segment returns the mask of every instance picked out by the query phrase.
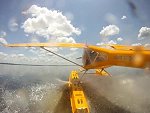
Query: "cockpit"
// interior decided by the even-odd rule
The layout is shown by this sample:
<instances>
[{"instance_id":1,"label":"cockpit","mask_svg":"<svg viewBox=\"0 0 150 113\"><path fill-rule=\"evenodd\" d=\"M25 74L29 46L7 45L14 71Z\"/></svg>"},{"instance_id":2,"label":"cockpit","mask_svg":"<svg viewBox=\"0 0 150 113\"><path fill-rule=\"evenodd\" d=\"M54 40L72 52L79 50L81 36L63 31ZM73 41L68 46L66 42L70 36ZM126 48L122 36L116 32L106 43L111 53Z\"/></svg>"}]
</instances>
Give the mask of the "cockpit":
<instances>
[{"instance_id":1,"label":"cockpit","mask_svg":"<svg viewBox=\"0 0 150 113\"><path fill-rule=\"evenodd\" d=\"M85 66L86 65L90 65L96 62L102 62L107 60L108 59L108 55L106 53L102 52L97 52L90 49L86 49L84 50L83 59L83 65Z\"/></svg>"}]
</instances>

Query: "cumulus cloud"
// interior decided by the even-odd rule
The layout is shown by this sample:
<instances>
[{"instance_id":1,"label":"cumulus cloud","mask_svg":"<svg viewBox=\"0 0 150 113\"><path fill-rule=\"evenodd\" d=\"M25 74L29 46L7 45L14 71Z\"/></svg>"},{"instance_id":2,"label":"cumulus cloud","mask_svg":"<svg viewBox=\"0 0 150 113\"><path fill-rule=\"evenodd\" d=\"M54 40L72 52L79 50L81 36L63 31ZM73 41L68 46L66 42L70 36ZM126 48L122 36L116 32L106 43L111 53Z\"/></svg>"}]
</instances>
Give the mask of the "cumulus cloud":
<instances>
[{"instance_id":1,"label":"cumulus cloud","mask_svg":"<svg viewBox=\"0 0 150 113\"><path fill-rule=\"evenodd\" d=\"M13 32L17 31L19 26L17 22L17 19L15 18L11 18L9 21L8 26L9 30Z\"/></svg>"},{"instance_id":2,"label":"cumulus cloud","mask_svg":"<svg viewBox=\"0 0 150 113\"><path fill-rule=\"evenodd\" d=\"M70 43L75 43L77 42L73 39L75 38L69 37L70 38L64 37L56 37L58 38L53 37L48 40L50 42L61 43L59 42Z\"/></svg>"},{"instance_id":3,"label":"cumulus cloud","mask_svg":"<svg viewBox=\"0 0 150 113\"><path fill-rule=\"evenodd\" d=\"M53 37L49 39L48 42L55 43L76 43L76 42L73 37L59 37L55 38L57 37ZM74 50L73 51L78 49L76 48L70 48L70 50ZM57 48L53 48L54 50L52 51L57 51L58 49Z\"/></svg>"},{"instance_id":4,"label":"cumulus cloud","mask_svg":"<svg viewBox=\"0 0 150 113\"><path fill-rule=\"evenodd\" d=\"M74 35L80 35L81 33L80 29L75 27L72 25L70 20L73 20L74 17L72 13L68 12L66 12L63 16L62 12L55 10L50 10L45 7L40 7L36 5L32 5L27 11L23 12L23 14L28 15L29 15L29 18L23 23L22 28L23 28L25 33L27 33L27 38L29 35L30 34L34 36L31 36L30 42L40 42L41 40L44 41L43 39L39 39L44 36L47 42L56 43L62 43L60 42L67 43L76 43L75 39L71 36ZM43 55L45 54L42 54L42 50L32 49L30 49L30 53L31 52L35 54L39 54ZM49 49L56 52L60 49L57 48L47 48ZM72 50L77 50L75 49L69 49Z\"/></svg>"},{"instance_id":5,"label":"cumulus cloud","mask_svg":"<svg viewBox=\"0 0 150 113\"><path fill-rule=\"evenodd\" d=\"M35 55L39 57L48 57L52 55L53 54L49 53L46 51L45 50L33 47L29 47L31 48L26 48L28 51ZM72 37L66 38L68 37L51 37L48 41L48 42L53 43L62 43L60 42L69 43L76 43L74 39ZM53 48L49 47L46 47L46 49L47 49L54 52L58 52L59 49L54 47ZM33 36L33 38L32 36L30 41L36 43L37 43L40 41L36 38L38 37ZM76 48L72 48L69 50L78 50Z\"/></svg>"},{"instance_id":6,"label":"cumulus cloud","mask_svg":"<svg viewBox=\"0 0 150 113\"><path fill-rule=\"evenodd\" d=\"M124 40L122 39L124 38L119 37L118 39L117 37L117 41L119 41L119 42Z\"/></svg>"},{"instance_id":7,"label":"cumulus cloud","mask_svg":"<svg viewBox=\"0 0 150 113\"><path fill-rule=\"evenodd\" d=\"M23 23L22 27L24 30L27 37L31 36L30 41L31 42L37 42L44 41L46 38L46 41L51 42L59 43L61 42L72 43L76 43L75 39L72 36L73 34L78 35L82 32L77 28L75 28L67 18L67 17L62 14L61 12L54 10L49 10L45 7L39 7L35 5L32 5L24 14L31 16ZM62 62L64 61L60 61L60 59L54 56L50 53L39 48L26 48L27 52L29 49L29 53L32 55L30 57L26 56L23 54L11 54L4 58L0 59L1 61L5 62L24 63L30 63L47 64L52 63L56 64L56 62ZM59 52L58 51L58 48L46 48L48 49L55 52L57 51L57 52L63 54L63 52L61 53L61 48ZM7 43L4 39L0 39L1 41L2 42L6 44ZM45 37L43 41L43 39L40 40L41 37ZM66 55L72 54L75 52L72 52ZM78 54L77 51L76 54ZM73 58L72 56L71 59Z\"/></svg>"},{"instance_id":8,"label":"cumulus cloud","mask_svg":"<svg viewBox=\"0 0 150 113\"><path fill-rule=\"evenodd\" d=\"M7 42L4 38L0 38L0 44L7 44Z\"/></svg>"},{"instance_id":9,"label":"cumulus cloud","mask_svg":"<svg viewBox=\"0 0 150 113\"><path fill-rule=\"evenodd\" d=\"M139 31L138 37L139 39L150 38L150 28L146 27L142 27Z\"/></svg>"},{"instance_id":10,"label":"cumulus cloud","mask_svg":"<svg viewBox=\"0 0 150 113\"><path fill-rule=\"evenodd\" d=\"M127 18L126 16L122 16L121 20L122 19L123 20Z\"/></svg>"},{"instance_id":11,"label":"cumulus cloud","mask_svg":"<svg viewBox=\"0 0 150 113\"><path fill-rule=\"evenodd\" d=\"M104 29L100 31L100 36L105 37L115 35L115 34L119 34L119 30L120 31L118 27L115 25L110 25L102 28Z\"/></svg>"},{"instance_id":12,"label":"cumulus cloud","mask_svg":"<svg viewBox=\"0 0 150 113\"><path fill-rule=\"evenodd\" d=\"M29 18L24 22L22 27L26 33L32 33L36 34L40 36L48 37L51 36L62 37L71 36L73 34L79 35L82 32L77 28L75 28L67 18L60 12L56 10L50 10L45 7L39 7L35 5L32 5L26 12L26 14L31 14L31 18Z\"/></svg>"}]
</instances>

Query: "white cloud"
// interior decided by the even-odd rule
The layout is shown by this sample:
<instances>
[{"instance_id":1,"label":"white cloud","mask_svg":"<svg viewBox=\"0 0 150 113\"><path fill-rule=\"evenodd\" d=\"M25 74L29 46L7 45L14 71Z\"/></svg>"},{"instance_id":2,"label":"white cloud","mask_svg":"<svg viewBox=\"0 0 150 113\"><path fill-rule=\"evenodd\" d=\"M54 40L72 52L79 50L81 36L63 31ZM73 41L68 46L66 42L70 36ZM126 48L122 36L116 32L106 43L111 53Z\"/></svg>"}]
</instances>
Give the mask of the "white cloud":
<instances>
[{"instance_id":1,"label":"white cloud","mask_svg":"<svg viewBox=\"0 0 150 113\"><path fill-rule=\"evenodd\" d=\"M30 7L25 13L30 15L31 17L29 18L24 22L22 27L27 35L26 35L27 37L31 36L30 41L33 42L43 41L46 39L46 41L50 42L54 42L58 43L61 42L72 43L76 43L75 39L71 36L74 34L78 35L82 32L79 29L74 27L71 23L61 12L54 10L48 10L47 8L43 7L39 7L35 5L34 5ZM29 63L47 64L52 63L56 64L57 60L59 62L64 62L59 59L46 51L42 50L44 49L34 48L25 48L30 51L29 52L31 56L26 56L23 54L10 54L6 57L3 57L3 59L0 59L0 61L6 62L21 63ZM58 49L56 48L46 48L49 49L52 51L58 51ZM1 42L6 43L7 43L4 39L0 38ZM45 37L45 39L44 40L42 39L40 40L41 37ZM65 55L67 54L68 55L67 51L65 54ZM60 50L61 55L63 52L61 53L61 49ZM71 54L73 53L75 52L71 52ZM0 56L2 56L1 53Z\"/></svg>"},{"instance_id":2,"label":"white cloud","mask_svg":"<svg viewBox=\"0 0 150 113\"><path fill-rule=\"evenodd\" d=\"M4 38L0 38L0 44L7 44L7 42Z\"/></svg>"},{"instance_id":3,"label":"white cloud","mask_svg":"<svg viewBox=\"0 0 150 113\"><path fill-rule=\"evenodd\" d=\"M119 34L119 30L120 31L118 27L115 25L110 25L102 28L104 29L100 31L100 35L103 37L111 36L117 34Z\"/></svg>"},{"instance_id":4,"label":"white cloud","mask_svg":"<svg viewBox=\"0 0 150 113\"><path fill-rule=\"evenodd\" d=\"M26 55L22 54L18 54L19 57L24 57Z\"/></svg>"},{"instance_id":5,"label":"white cloud","mask_svg":"<svg viewBox=\"0 0 150 113\"><path fill-rule=\"evenodd\" d=\"M30 56L25 55L21 53L8 54L1 52L0 53L0 62L2 62L7 63L5 62L12 63L25 64L29 64L46 65L51 65L55 64L57 65L66 64L70 64L70 63L57 57L58 56L55 56L50 53L49 53L46 51L36 48L32 48L33 50L36 49L40 51L36 54L31 54L30 52ZM75 52L72 52L68 54L65 54L57 53L63 56L68 59L73 60L76 62L81 63L78 59L77 62L74 58L80 57L79 56L79 55L78 51L73 51ZM5 66L2 66L1 71L2 73L6 73L8 74L13 73L14 69L16 69L17 68L20 73L20 69L24 68L25 67L18 66L18 69L16 66L12 66L7 70L6 71ZM28 69L31 69L32 67L31 68L29 67ZM29 55L28 52L27 54Z\"/></svg>"},{"instance_id":6,"label":"white cloud","mask_svg":"<svg viewBox=\"0 0 150 113\"><path fill-rule=\"evenodd\" d=\"M146 27L142 27L139 31L138 37L139 39L150 38L150 28Z\"/></svg>"},{"instance_id":7,"label":"white cloud","mask_svg":"<svg viewBox=\"0 0 150 113\"><path fill-rule=\"evenodd\" d=\"M69 37L70 38L64 37L52 37L54 38L50 38L48 41L48 42L61 43L59 42L68 43L75 43L77 42L73 39L75 38Z\"/></svg>"},{"instance_id":8,"label":"white cloud","mask_svg":"<svg viewBox=\"0 0 150 113\"><path fill-rule=\"evenodd\" d=\"M136 43L132 44L132 46L141 46L143 44L139 43Z\"/></svg>"},{"instance_id":9,"label":"white cloud","mask_svg":"<svg viewBox=\"0 0 150 113\"><path fill-rule=\"evenodd\" d=\"M100 45L104 45L106 43L103 42L95 44L99 46Z\"/></svg>"},{"instance_id":10,"label":"white cloud","mask_svg":"<svg viewBox=\"0 0 150 113\"><path fill-rule=\"evenodd\" d=\"M37 63L43 64L41 63L45 64L47 59L49 59L47 57L43 57L41 60L41 58L37 60L34 60L38 58L39 57L32 57L26 56L23 54L7 54L3 52L0 52L0 62L4 62L17 63L22 63L35 64L38 62L36 61L40 61Z\"/></svg>"},{"instance_id":11,"label":"white cloud","mask_svg":"<svg viewBox=\"0 0 150 113\"><path fill-rule=\"evenodd\" d=\"M0 62L13 62L18 60L19 61L21 57L25 57L24 56L23 54L7 54L3 52L0 52L0 59L1 57Z\"/></svg>"},{"instance_id":12,"label":"white cloud","mask_svg":"<svg viewBox=\"0 0 150 113\"><path fill-rule=\"evenodd\" d=\"M37 37L33 36L32 36L30 40L30 42L37 43L39 43L40 42Z\"/></svg>"},{"instance_id":13,"label":"white cloud","mask_svg":"<svg viewBox=\"0 0 150 113\"><path fill-rule=\"evenodd\" d=\"M118 44L116 43L118 42L111 40L107 42L96 43L98 44L95 45L99 45L98 46L100 45L111 44Z\"/></svg>"},{"instance_id":14,"label":"white cloud","mask_svg":"<svg viewBox=\"0 0 150 113\"><path fill-rule=\"evenodd\" d=\"M53 37L49 38L48 42L53 43L63 43L61 42L66 43L76 43L74 39L72 37L66 38L68 37ZM49 56L51 54L46 51L42 49L34 48L36 47L32 47L30 48L26 48L30 51L29 52L33 53L33 54L38 56L40 57L43 56L41 57L45 56ZM52 47L54 48L48 47L45 48L47 49L54 52L59 52L57 51L62 48L59 48L58 50L58 48ZM39 41L38 39L37 41L37 37L32 37L31 40L31 42L35 42L35 43ZM69 50L78 50L76 48L72 48Z\"/></svg>"},{"instance_id":15,"label":"white cloud","mask_svg":"<svg viewBox=\"0 0 150 113\"><path fill-rule=\"evenodd\" d=\"M75 39L72 37L70 37L74 34L78 35L81 33L80 29L76 28L72 25L70 19L71 21L74 17L72 13L68 12L63 15L62 12L60 12L56 10L50 10L45 7L39 7L35 5L33 5L25 12L22 13L24 14L32 16L29 18L24 22L22 27L26 33L30 33L34 35L34 37L31 37L31 42L40 42L40 38L44 36L47 42L56 43L62 43L60 42L67 43L76 43ZM30 49L30 53L31 52L35 54L41 54L41 50L36 50ZM58 48L47 48L55 52L59 50ZM74 50L76 49L72 49L70 50ZM28 34L27 37L29 36Z\"/></svg>"},{"instance_id":16,"label":"white cloud","mask_svg":"<svg viewBox=\"0 0 150 113\"><path fill-rule=\"evenodd\" d=\"M116 44L118 43L112 40L111 40L107 43L110 44Z\"/></svg>"},{"instance_id":17,"label":"white cloud","mask_svg":"<svg viewBox=\"0 0 150 113\"><path fill-rule=\"evenodd\" d=\"M119 42L124 40L122 39L124 38L119 37L118 39L117 37L117 41L119 41Z\"/></svg>"},{"instance_id":18,"label":"white cloud","mask_svg":"<svg viewBox=\"0 0 150 113\"><path fill-rule=\"evenodd\" d=\"M144 45L145 48L149 50L150 50L150 43L148 43Z\"/></svg>"},{"instance_id":19,"label":"white cloud","mask_svg":"<svg viewBox=\"0 0 150 113\"><path fill-rule=\"evenodd\" d=\"M6 38L7 33L5 31L1 31L0 33L0 37L4 38L5 36Z\"/></svg>"},{"instance_id":20,"label":"white cloud","mask_svg":"<svg viewBox=\"0 0 150 113\"><path fill-rule=\"evenodd\" d=\"M1 52L0 53L0 57L6 57L8 54Z\"/></svg>"},{"instance_id":21,"label":"white cloud","mask_svg":"<svg viewBox=\"0 0 150 113\"><path fill-rule=\"evenodd\" d=\"M150 47L150 44L148 43L143 46L147 47Z\"/></svg>"},{"instance_id":22,"label":"white cloud","mask_svg":"<svg viewBox=\"0 0 150 113\"><path fill-rule=\"evenodd\" d=\"M29 52L34 53L32 54L37 54L38 56L38 52L37 49L29 48Z\"/></svg>"},{"instance_id":23,"label":"white cloud","mask_svg":"<svg viewBox=\"0 0 150 113\"><path fill-rule=\"evenodd\" d=\"M55 43L76 43L76 42L73 37L68 37L70 38L64 37L51 37L53 38L49 38L48 42ZM77 50L77 48L72 48L69 50ZM53 48L55 52L59 49L56 48Z\"/></svg>"},{"instance_id":24,"label":"white cloud","mask_svg":"<svg viewBox=\"0 0 150 113\"><path fill-rule=\"evenodd\" d=\"M15 18L11 18L9 21L8 25L9 29L9 30L14 32L18 30L19 24L18 26L17 19Z\"/></svg>"},{"instance_id":25,"label":"white cloud","mask_svg":"<svg viewBox=\"0 0 150 113\"><path fill-rule=\"evenodd\" d=\"M22 27L23 27L25 32L28 33L32 33L36 34L40 36L48 37L51 36L62 37L71 36L73 34L79 35L82 32L77 28L75 28L67 18L60 12L56 10L50 10L45 7L39 7L35 5L32 5L26 12L26 14L30 14L32 15L31 18L29 18L24 22Z\"/></svg>"},{"instance_id":26,"label":"white cloud","mask_svg":"<svg viewBox=\"0 0 150 113\"><path fill-rule=\"evenodd\" d=\"M123 20L127 18L126 16L122 16L121 20L122 19Z\"/></svg>"}]
</instances>

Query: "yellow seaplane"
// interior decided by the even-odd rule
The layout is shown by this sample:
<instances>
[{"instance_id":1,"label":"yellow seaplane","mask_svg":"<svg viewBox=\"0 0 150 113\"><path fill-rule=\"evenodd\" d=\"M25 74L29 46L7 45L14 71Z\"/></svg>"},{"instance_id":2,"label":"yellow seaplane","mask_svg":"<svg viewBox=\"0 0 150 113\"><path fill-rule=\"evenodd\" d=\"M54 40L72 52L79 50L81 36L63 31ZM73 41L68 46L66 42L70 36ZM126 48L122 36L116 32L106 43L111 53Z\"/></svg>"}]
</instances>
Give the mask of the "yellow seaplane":
<instances>
[{"instance_id":1,"label":"yellow seaplane","mask_svg":"<svg viewBox=\"0 0 150 113\"><path fill-rule=\"evenodd\" d=\"M39 47L47 51L72 63L82 68L80 71L80 72L84 72L81 76L85 75L88 70L92 69L96 70L94 74L101 76L110 76L110 75L105 69L105 68L113 66L122 66L127 67L140 68L145 69L143 68L149 69L150 67L150 48L148 48L141 46L132 46L120 45L114 44L116 45L111 45L107 44L98 46L94 45L89 45L81 43L24 43L20 44L8 44L3 46L8 47ZM90 111L86 98L83 91L79 76L79 71L73 71L72 71L69 78L69 85L68 85L70 89L70 100L72 109L72 113L89 113ZM55 47L74 48L81 48L84 50L82 58L83 65L81 65L62 56L46 48L47 47Z\"/></svg>"}]
</instances>

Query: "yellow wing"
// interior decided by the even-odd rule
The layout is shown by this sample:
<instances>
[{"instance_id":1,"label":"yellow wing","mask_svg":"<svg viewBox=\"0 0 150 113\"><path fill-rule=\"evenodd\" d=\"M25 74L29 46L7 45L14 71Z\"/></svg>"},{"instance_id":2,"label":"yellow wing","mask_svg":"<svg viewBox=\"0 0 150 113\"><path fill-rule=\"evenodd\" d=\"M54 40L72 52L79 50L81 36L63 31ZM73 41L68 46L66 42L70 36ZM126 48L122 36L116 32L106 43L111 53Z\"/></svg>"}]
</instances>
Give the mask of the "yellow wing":
<instances>
[{"instance_id":1,"label":"yellow wing","mask_svg":"<svg viewBox=\"0 0 150 113\"><path fill-rule=\"evenodd\" d=\"M3 46L10 47L59 47L74 48L87 48L87 45L82 43L20 43L16 44L7 44ZM106 45L118 50L150 50L150 48L146 48L142 46L132 46L122 45L114 44L116 45L110 44L104 44L105 47Z\"/></svg>"},{"instance_id":2,"label":"yellow wing","mask_svg":"<svg viewBox=\"0 0 150 113\"><path fill-rule=\"evenodd\" d=\"M82 43L20 43L16 44L7 44L3 46L10 47L59 47L74 48L86 48L86 45Z\"/></svg>"},{"instance_id":3,"label":"yellow wing","mask_svg":"<svg viewBox=\"0 0 150 113\"><path fill-rule=\"evenodd\" d=\"M150 48L148 47L140 46L136 46L126 45L112 44L105 44L103 45L109 46L115 49L120 50L137 50L135 51L142 50L150 50Z\"/></svg>"}]
</instances>

